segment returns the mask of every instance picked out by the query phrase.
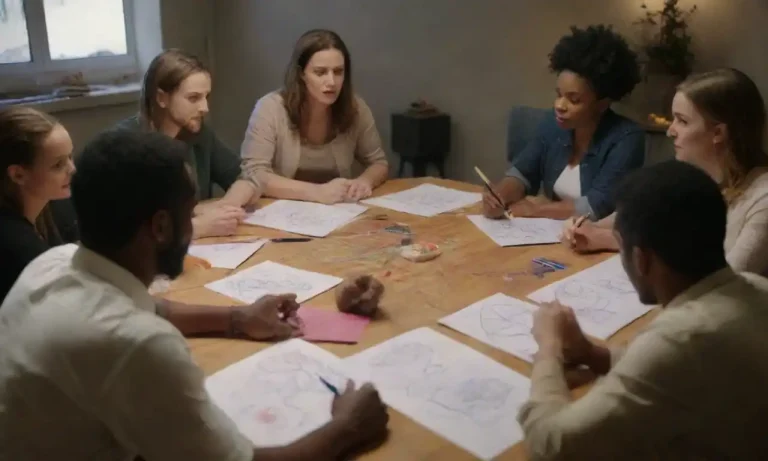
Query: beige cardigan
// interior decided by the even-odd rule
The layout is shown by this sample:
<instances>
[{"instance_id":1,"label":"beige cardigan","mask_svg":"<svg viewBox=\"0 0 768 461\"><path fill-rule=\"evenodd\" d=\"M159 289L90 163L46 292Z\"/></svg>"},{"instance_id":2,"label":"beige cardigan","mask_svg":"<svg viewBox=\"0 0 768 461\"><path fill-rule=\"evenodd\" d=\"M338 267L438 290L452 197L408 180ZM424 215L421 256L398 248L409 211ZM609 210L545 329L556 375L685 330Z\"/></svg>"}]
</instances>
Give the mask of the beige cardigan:
<instances>
[{"instance_id":1,"label":"beige cardigan","mask_svg":"<svg viewBox=\"0 0 768 461\"><path fill-rule=\"evenodd\" d=\"M283 104L283 97L276 91L264 96L258 100L251 115L241 148L242 168L243 178L251 180L264 190L269 172L289 178L293 178L298 168L301 154L301 141L299 135L292 130L286 109ZM387 161L371 110L361 97L355 96L358 113L357 120L348 132L340 135L329 143L341 177L351 179L353 162L357 160L366 167L375 164L387 165Z\"/></svg>"},{"instance_id":2,"label":"beige cardigan","mask_svg":"<svg viewBox=\"0 0 768 461\"><path fill-rule=\"evenodd\" d=\"M729 263L735 270L740 271L753 272L768 277L768 171L764 171L756 177L740 197L729 206L726 236L724 245Z\"/></svg>"}]
</instances>

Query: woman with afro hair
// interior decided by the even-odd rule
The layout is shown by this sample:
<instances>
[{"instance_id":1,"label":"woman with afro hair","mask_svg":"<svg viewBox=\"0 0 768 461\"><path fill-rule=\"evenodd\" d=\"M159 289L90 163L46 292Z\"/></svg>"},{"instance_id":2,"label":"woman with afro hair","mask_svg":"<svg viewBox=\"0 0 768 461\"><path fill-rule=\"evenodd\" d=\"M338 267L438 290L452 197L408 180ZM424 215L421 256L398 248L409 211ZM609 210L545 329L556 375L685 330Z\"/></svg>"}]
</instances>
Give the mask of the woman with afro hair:
<instances>
[{"instance_id":1,"label":"woman with afro hair","mask_svg":"<svg viewBox=\"0 0 768 461\"><path fill-rule=\"evenodd\" d=\"M625 39L608 27L598 25L581 29L573 27L570 35L563 36L550 54L550 68L557 76L554 109L539 126L535 138L513 158L504 178L492 187L503 203L486 191L483 197L483 213L490 218L501 218L506 210L516 217L539 217L566 219L572 216L585 216L592 220L600 219L614 212L614 190L621 179L628 173L642 166L645 154L645 133L641 127L611 110L611 104L629 94L641 79L636 55L629 47ZM541 186L547 201L531 201L525 197L538 194Z\"/></svg>"}]
</instances>

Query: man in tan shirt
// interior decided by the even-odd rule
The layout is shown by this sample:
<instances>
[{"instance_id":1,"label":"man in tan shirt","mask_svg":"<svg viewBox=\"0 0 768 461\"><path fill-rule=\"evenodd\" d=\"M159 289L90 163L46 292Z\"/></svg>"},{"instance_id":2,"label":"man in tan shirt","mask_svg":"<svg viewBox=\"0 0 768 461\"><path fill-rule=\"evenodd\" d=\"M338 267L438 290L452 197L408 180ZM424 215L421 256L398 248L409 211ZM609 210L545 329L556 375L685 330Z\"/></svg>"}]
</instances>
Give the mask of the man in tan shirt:
<instances>
[{"instance_id":1,"label":"man in tan shirt","mask_svg":"<svg viewBox=\"0 0 768 461\"><path fill-rule=\"evenodd\" d=\"M768 459L768 431L762 427L768 416L768 340L768 280L753 274L737 274L727 265L723 247L726 222L726 206L718 187L703 171L681 162L667 162L633 173L618 191L615 233L620 245L623 264L643 303L661 305L662 311L625 351L611 350L586 340L570 308L554 303L542 306L535 314L533 332L539 346L531 374L531 395L518 417L524 431L531 460L741 459ZM573 402L564 376L565 365L584 365L603 376L585 396Z\"/></svg>"}]
</instances>

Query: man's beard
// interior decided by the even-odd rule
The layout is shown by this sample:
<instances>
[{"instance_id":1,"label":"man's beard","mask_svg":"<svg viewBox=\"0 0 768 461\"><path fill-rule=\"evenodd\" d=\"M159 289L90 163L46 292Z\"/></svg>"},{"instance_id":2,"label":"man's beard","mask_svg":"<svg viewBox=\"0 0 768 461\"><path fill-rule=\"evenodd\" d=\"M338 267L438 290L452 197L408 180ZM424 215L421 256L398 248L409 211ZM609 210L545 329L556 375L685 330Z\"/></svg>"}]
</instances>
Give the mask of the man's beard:
<instances>
[{"instance_id":1,"label":"man's beard","mask_svg":"<svg viewBox=\"0 0 768 461\"><path fill-rule=\"evenodd\" d=\"M203 118L199 118L196 116L185 120L175 119L173 120L181 129L186 131L190 133L197 133L202 129Z\"/></svg>"}]
</instances>

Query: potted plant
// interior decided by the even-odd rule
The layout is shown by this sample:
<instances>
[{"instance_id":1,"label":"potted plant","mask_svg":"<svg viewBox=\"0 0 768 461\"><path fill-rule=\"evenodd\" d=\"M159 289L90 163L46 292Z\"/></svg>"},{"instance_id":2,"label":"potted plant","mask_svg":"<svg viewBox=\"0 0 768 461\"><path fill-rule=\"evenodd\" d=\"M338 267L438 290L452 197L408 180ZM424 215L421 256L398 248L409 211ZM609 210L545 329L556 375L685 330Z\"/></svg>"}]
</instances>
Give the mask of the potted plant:
<instances>
[{"instance_id":1,"label":"potted plant","mask_svg":"<svg viewBox=\"0 0 768 461\"><path fill-rule=\"evenodd\" d=\"M650 94L659 96L660 100L651 105L652 110L666 114L670 113L672 99L674 95L675 87L691 73L695 57L692 51L692 37L689 33L688 18L698 10L696 4L685 10L679 4L680 0L664 0L662 8L657 10L650 10L645 2L641 5L644 15L634 23L642 28L643 36L641 47L641 54L644 58L644 73L646 81L652 87Z\"/></svg>"}]
</instances>

